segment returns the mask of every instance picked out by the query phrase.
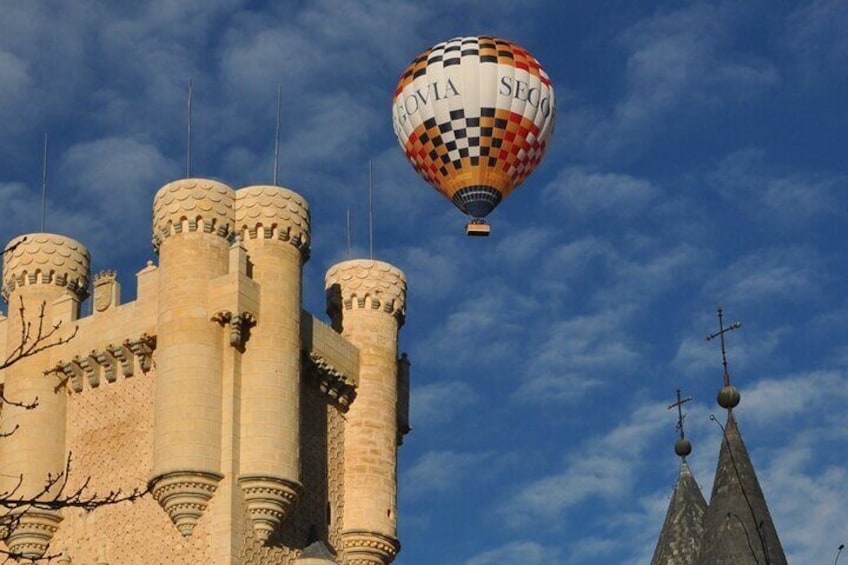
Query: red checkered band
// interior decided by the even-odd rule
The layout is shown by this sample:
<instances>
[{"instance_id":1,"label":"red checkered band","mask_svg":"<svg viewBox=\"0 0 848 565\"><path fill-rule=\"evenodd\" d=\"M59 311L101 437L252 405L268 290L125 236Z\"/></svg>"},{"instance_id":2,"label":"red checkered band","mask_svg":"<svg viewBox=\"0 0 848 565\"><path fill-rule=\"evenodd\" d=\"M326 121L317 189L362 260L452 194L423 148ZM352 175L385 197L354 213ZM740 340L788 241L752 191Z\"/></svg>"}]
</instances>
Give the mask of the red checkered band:
<instances>
[{"instance_id":1,"label":"red checkered band","mask_svg":"<svg viewBox=\"0 0 848 565\"><path fill-rule=\"evenodd\" d=\"M489 186L506 196L536 168L545 152L553 129L555 117L555 96L549 77L530 53L511 42L487 36L454 39L437 45L416 57L401 76L393 101L393 121L398 140L416 171L435 188L451 199L457 191L467 187Z\"/></svg>"}]
</instances>

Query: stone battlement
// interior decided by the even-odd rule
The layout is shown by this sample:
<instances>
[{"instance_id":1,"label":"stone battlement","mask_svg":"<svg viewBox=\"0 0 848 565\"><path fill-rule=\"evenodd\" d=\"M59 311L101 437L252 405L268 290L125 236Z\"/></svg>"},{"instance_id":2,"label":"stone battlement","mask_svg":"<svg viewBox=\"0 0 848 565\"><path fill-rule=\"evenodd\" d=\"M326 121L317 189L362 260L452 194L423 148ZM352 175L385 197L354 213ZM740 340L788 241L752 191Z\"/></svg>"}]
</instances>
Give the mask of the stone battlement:
<instances>
[{"instance_id":1,"label":"stone battlement","mask_svg":"<svg viewBox=\"0 0 848 565\"><path fill-rule=\"evenodd\" d=\"M4 255L3 282L2 295L7 301L16 288L37 284L52 285L65 288L80 299L84 299L88 294L90 256L86 248L78 242L70 238L54 234L42 233L35 233L17 237L7 244Z\"/></svg>"},{"instance_id":2,"label":"stone battlement","mask_svg":"<svg viewBox=\"0 0 848 565\"><path fill-rule=\"evenodd\" d=\"M121 304L117 272L108 269L91 276L89 251L80 243L60 235L38 233L12 239L3 266L3 296L12 307L25 299L25 323L38 315L38 301L44 303L44 327L59 326L60 345L43 349L0 372L0 386L15 399L40 398L36 410L6 405L0 413L0 430L19 429L0 443L0 477L26 476L21 493L34 492L46 477L62 471L69 452L74 456L69 491L86 483L93 493L150 488L150 493L139 501L81 513L71 509L25 514L4 540L9 548L33 558L62 551L64 563L294 565L315 564L315 535L326 550L319 563L358 563L389 564L400 547L395 530L396 446L410 427L398 424L396 412L409 385L398 385L397 332L405 316L406 280L401 270L380 261L345 261L327 271L328 311L340 317L353 310L385 313L388 324L348 315L344 334L302 309L302 270L311 246L309 204L299 193L277 186L251 186L236 190L218 181L192 178L173 181L159 189L153 201L153 245L160 261L137 272L137 299ZM4 358L19 345L20 309L0 318L0 355ZM371 438L354 431L371 422L387 428ZM80 318L80 305L92 286L92 314ZM382 345L377 352L362 347L371 331ZM376 467L368 458L380 452Z\"/></svg>"}]
</instances>

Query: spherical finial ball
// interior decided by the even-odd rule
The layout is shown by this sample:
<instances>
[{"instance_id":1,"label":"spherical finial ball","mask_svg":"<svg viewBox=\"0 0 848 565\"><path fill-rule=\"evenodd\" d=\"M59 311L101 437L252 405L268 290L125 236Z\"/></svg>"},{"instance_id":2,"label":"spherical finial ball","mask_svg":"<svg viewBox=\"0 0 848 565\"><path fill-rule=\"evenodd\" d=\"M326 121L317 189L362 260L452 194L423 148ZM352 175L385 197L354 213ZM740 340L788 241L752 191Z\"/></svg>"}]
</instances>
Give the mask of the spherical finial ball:
<instances>
[{"instance_id":1,"label":"spherical finial ball","mask_svg":"<svg viewBox=\"0 0 848 565\"><path fill-rule=\"evenodd\" d=\"M685 457L692 453L692 446L690 441L684 438L680 438L675 444L674 449L676 454L681 457Z\"/></svg>"},{"instance_id":2,"label":"spherical finial ball","mask_svg":"<svg viewBox=\"0 0 848 565\"><path fill-rule=\"evenodd\" d=\"M737 406L741 400L741 396L738 390L734 387L729 385L723 387L719 392L717 398L718 405L728 410Z\"/></svg>"}]
</instances>

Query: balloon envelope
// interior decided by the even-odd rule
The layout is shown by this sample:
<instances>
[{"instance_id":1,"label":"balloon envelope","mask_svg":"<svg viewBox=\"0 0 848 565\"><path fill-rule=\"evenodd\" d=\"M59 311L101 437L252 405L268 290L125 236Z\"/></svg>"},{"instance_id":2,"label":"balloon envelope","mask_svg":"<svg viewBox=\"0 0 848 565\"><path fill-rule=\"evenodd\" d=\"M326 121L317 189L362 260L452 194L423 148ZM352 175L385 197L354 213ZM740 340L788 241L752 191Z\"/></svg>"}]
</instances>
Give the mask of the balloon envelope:
<instances>
[{"instance_id":1,"label":"balloon envelope","mask_svg":"<svg viewBox=\"0 0 848 565\"><path fill-rule=\"evenodd\" d=\"M393 99L393 126L399 142L417 172L465 213L476 218L485 217L536 168L547 148L554 127L556 108L554 91L547 73L530 53L512 42L488 36L458 38L438 44L417 56L402 74Z\"/></svg>"}]
</instances>

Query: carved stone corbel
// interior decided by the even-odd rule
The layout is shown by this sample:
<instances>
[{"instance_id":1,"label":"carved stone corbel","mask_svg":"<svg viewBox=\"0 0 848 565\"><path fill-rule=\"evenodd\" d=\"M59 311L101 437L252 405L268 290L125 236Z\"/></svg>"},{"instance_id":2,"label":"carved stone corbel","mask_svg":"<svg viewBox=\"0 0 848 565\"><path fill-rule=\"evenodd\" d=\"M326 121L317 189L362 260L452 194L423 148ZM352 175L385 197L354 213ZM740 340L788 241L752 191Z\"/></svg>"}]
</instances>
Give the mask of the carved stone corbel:
<instances>
[{"instance_id":1,"label":"carved stone corbel","mask_svg":"<svg viewBox=\"0 0 848 565\"><path fill-rule=\"evenodd\" d=\"M145 334L135 340L129 340L125 341L125 345L136 357L142 372L146 374L152 367L152 354L156 346L156 337Z\"/></svg>"},{"instance_id":2,"label":"carved stone corbel","mask_svg":"<svg viewBox=\"0 0 848 565\"><path fill-rule=\"evenodd\" d=\"M92 353L92 356L102 368L105 380L109 383L114 383L117 377L116 372L116 359L106 350Z\"/></svg>"},{"instance_id":3,"label":"carved stone corbel","mask_svg":"<svg viewBox=\"0 0 848 565\"><path fill-rule=\"evenodd\" d=\"M234 315L229 311L219 311L212 316L211 320L223 326L229 326L229 342L231 346L243 350L249 338L250 330L256 323L256 319L254 315L248 312L244 312Z\"/></svg>"},{"instance_id":4,"label":"carved stone corbel","mask_svg":"<svg viewBox=\"0 0 848 565\"><path fill-rule=\"evenodd\" d=\"M119 363L121 367L123 376L126 378L132 377L134 372L133 361L133 354L126 345L110 345L106 349Z\"/></svg>"}]
</instances>

